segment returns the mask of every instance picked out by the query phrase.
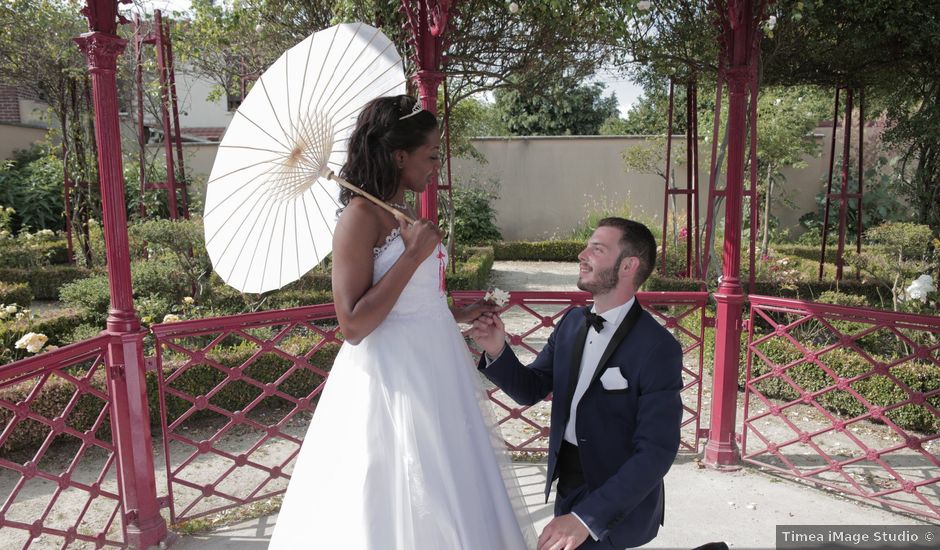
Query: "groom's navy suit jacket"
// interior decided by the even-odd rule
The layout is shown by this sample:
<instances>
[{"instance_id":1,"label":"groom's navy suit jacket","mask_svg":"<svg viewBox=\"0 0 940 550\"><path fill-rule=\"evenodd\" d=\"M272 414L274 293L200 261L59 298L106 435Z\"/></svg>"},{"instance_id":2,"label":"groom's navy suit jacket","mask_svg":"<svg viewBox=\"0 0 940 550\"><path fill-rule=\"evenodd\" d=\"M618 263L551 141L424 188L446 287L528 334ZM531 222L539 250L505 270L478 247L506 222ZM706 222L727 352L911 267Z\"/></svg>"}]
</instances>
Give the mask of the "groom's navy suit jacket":
<instances>
[{"instance_id":1,"label":"groom's navy suit jacket","mask_svg":"<svg viewBox=\"0 0 940 550\"><path fill-rule=\"evenodd\" d=\"M641 545L655 538L664 516L664 478L678 451L682 413L681 390L682 348L673 336L636 303L619 326L603 355L589 386L578 404L576 422L579 454L587 491L582 498L556 505L556 516L574 511L603 544L594 543L590 536L582 548L627 548ZM587 331L584 320L585 308L573 308L562 319L533 363L523 366L509 347L487 367L485 358L481 359L480 368L484 375L522 405L533 405L553 392L547 478L545 492L547 501L553 480L558 477L558 457L570 411L570 407ZM627 382L627 389L605 390L600 379L605 369L618 369Z\"/></svg>"}]
</instances>

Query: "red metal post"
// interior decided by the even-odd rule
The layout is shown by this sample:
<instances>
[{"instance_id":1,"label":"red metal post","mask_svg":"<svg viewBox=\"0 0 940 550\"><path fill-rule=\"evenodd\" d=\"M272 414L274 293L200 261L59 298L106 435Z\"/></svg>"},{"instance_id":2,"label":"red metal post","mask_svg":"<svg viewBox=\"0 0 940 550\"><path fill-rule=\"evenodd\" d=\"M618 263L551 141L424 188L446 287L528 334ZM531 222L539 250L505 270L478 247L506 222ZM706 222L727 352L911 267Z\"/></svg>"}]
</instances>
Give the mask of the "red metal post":
<instances>
[{"instance_id":1,"label":"red metal post","mask_svg":"<svg viewBox=\"0 0 940 550\"><path fill-rule=\"evenodd\" d=\"M692 237L693 195L696 199L694 179L696 167L693 146L693 131L695 82L691 79L686 87L686 188L687 192L686 199L686 277L691 278L693 273L692 248Z\"/></svg>"},{"instance_id":2,"label":"red metal post","mask_svg":"<svg viewBox=\"0 0 940 550\"><path fill-rule=\"evenodd\" d=\"M856 234L856 250L857 254L861 253L863 227L863 207L864 185L864 129L865 125L864 104L864 91L860 86L858 94L859 122L859 131L858 176ZM860 279L860 273L858 265L856 265L856 279Z\"/></svg>"},{"instance_id":3,"label":"red metal post","mask_svg":"<svg viewBox=\"0 0 940 550\"><path fill-rule=\"evenodd\" d=\"M666 261L668 246L668 240L667 236L669 215L668 214L668 206L670 194L670 183L671 159L674 106L674 81L670 78L669 97L669 103L667 119L666 146L666 155L664 173L664 193L663 224L661 238L661 252L660 275L667 276L667 266Z\"/></svg>"},{"instance_id":4,"label":"red metal post","mask_svg":"<svg viewBox=\"0 0 940 550\"><path fill-rule=\"evenodd\" d=\"M418 86L420 100L424 109L436 113L437 107L438 88L445 77L440 70L445 45L444 40L450 16L451 0L402 0L402 7L413 35L413 43L415 47L415 53L413 57L418 69L414 79ZM438 177L436 176L419 198L419 216L438 222Z\"/></svg>"},{"instance_id":5,"label":"red metal post","mask_svg":"<svg viewBox=\"0 0 940 550\"><path fill-rule=\"evenodd\" d=\"M135 16L133 39L135 48L135 76L137 111L137 120L139 155L139 199L138 210L142 220L146 217L145 195L146 191L146 143L147 139L144 118L142 63L143 63L143 31L139 14Z\"/></svg>"},{"instance_id":6,"label":"red metal post","mask_svg":"<svg viewBox=\"0 0 940 550\"><path fill-rule=\"evenodd\" d=\"M161 31L165 52L165 59L167 67L167 77L173 128L172 133L176 151L176 167L179 174L183 218L190 219L188 200L188 188L185 175L185 165L183 155L177 90L176 91L174 62L169 22L165 22Z\"/></svg>"},{"instance_id":7,"label":"red metal post","mask_svg":"<svg viewBox=\"0 0 940 550\"><path fill-rule=\"evenodd\" d=\"M166 165L166 186L170 219L174 220L178 219L178 210L176 194L176 183L172 133L169 112L170 95L167 79L167 71L163 39L164 35L161 11L155 10L154 17L156 45L161 98L161 112Z\"/></svg>"},{"instance_id":8,"label":"red metal post","mask_svg":"<svg viewBox=\"0 0 940 550\"><path fill-rule=\"evenodd\" d=\"M830 198L832 190L832 181L834 169L834 162L837 132L840 87L836 87L835 96L834 114L833 119L830 152L827 181L827 186L824 210L821 240L820 262L818 276L819 281L823 280L824 271L829 222L830 208Z\"/></svg>"},{"instance_id":9,"label":"red metal post","mask_svg":"<svg viewBox=\"0 0 940 550\"><path fill-rule=\"evenodd\" d=\"M753 45L763 5L751 0L739 0L726 3L716 3L722 23L722 31L724 43L722 64L726 67L725 75L729 88L729 112L728 116L729 136L727 181L725 193L725 231L722 280L715 295L717 310L715 363L709 436L705 449L705 463L711 466L724 466L738 464L740 457L734 437L742 318L743 292L740 282L740 266L745 139L747 135L747 98L756 50Z\"/></svg>"},{"instance_id":10,"label":"red metal post","mask_svg":"<svg viewBox=\"0 0 940 550\"><path fill-rule=\"evenodd\" d=\"M112 410L112 435L118 458L118 479L124 516L123 523L128 544L140 548L148 548L158 544L167 537L167 525L161 514L157 496L147 399L143 347L144 335L133 306L120 134L115 73L117 59L126 46L126 41L117 36L117 0L88 0L83 12L88 18L90 31L75 39L87 59L93 87L95 123L103 221L111 302L106 331L111 337L106 360L109 390L114 400Z\"/></svg>"},{"instance_id":11,"label":"red metal post","mask_svg":"<svg viewBox=\"0 0 940 550\"><path fill-rule=\"evenodd\" d=\"M851 124L853 105L853 90L849 87L846 93L844 138L843 149L843 158L841 170L841 187L839 195L840 200L839 215L839 228L836 261L836 280L841 281L843 272L848 200L848 187L851 135Z\"/></svg>"}]
</instances>

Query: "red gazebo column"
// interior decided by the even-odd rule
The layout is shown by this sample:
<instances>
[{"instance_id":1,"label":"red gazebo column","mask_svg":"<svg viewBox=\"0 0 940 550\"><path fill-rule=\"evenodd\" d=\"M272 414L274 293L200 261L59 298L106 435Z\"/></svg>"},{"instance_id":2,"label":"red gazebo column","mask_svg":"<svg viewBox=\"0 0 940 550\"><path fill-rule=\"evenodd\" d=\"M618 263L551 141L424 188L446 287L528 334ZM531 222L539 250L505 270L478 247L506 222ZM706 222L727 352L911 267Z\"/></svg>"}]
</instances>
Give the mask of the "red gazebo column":
<instances>
[{"instance_id":1,"label":"red gazebo column","mask_svg":"<svg viewBox=\"0 0 940 550\"><path fill-rule=\"evenodd\" d=\"M424 109L436 113L437 109L438 88L445 76L440 70L445 45L444 40L449 20L453 0L402 0L402 8L413 36L413 42L415 49L413 57L418 69L414 79L418 87L420 101ZM436 177L420 196L418 210L419 216L437 222L438 218L438 177Z\"/></svg>"},{"instance_id":2,"label":"red gazebo column","mask_svg":"<svg viewBox=\"0 0 940 550\"><path fill-rule=\"evenodd\" d=\"M444 78L444 74L438 71L426 70L419 70L415 77L418 86L419 96L423 109L436 113L438 89ZM438 196L439 174L435 174L433 179L424 192L420 194L419 207L419 217L430 219L436 223L438 219Z\"/></svg>"},{"instance_id":3,"label":"red gazebo column","mask_svg":"<svg viewBox=\"0 0 940 550\"><path fill-rule=\"evenodd\" d=\"M117 0L88 0L83 13L88 18L90 31L74 39L87 57L92 81L103 222L111 303L106 331L112 337L106 358L108 387L112 400L111 414L112 434L117 456L117 473L124 516L123 523L127 544L139 548L147 548L158 544L167 537L167 527L157 499L143 352L144 333L133 306L123 173L115 73L117 59L127 43L116 35L117 17Z\"/></svg>"},{"instance_id":4,"label":"red gazebo column","mask_svg":"<svg viewBox=\"0 0 940 550\"><path fill-rule=\"evenodd\" d=\"M735 423L739 366L742 311L744 296L740 281L740 250L741 244L745 138L747 134L747 95L756 55L754 40L763 5L753 0L732 0L726 3L716 2L722 24L722 36L724 43L722 65L729 89L728 131L729 135L722 278L715 296L717 307L715 361L709 435L704 454L705 464L712 466L726 466L736 464L740 459L735 440Z\"/></svg>"}]
</instances>

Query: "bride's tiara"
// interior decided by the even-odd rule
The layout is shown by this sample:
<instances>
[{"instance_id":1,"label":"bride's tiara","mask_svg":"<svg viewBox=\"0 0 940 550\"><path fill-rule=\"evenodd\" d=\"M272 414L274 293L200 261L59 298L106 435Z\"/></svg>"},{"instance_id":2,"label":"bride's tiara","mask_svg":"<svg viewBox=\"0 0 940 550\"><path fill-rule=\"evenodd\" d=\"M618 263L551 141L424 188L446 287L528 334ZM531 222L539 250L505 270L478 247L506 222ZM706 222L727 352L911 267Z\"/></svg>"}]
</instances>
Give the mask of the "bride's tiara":
<instances>
[{"instance_id":1,"label":"bride's tiara","mask_svg":"<svg viewBox=\"0 0 940 550\"><path fill-rule=\"evenodd\" d=\"M411 117L416 115L422 111L423 109L421 105L420 101L415 101L415 102L410 113L400 117L399 120L404 120Z\"/></svg>"}]
</instances>

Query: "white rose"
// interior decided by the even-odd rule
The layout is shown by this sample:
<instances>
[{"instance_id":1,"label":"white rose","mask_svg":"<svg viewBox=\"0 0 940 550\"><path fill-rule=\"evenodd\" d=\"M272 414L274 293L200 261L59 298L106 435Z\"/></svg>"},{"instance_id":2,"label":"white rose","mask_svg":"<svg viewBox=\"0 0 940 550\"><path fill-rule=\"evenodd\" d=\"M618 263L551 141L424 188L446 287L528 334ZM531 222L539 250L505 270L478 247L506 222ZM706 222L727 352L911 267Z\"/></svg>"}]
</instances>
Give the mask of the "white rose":
<instances>
[{"instance_id":1,"label":"white rose","mask_svg":"<svg viewBox=\"0 0 940 550\"><path fill-rule=\"evenodd\" d=\"M17 312L18 308L15 304L4 307L5 308L5 312L9 314L13 314Z\"/></svg>"},{"instance_id":2,"label":"white rose","mask_svg":"<svg viewBox=\"0 0 940 550\"><path fill-rule=\"evenodd\" d=\"M484 301L489 301L501 307L508 303L510 296L509 292L494 287L486 292L484 296Z\"/></svg>"},{"instance_id":3,"label":"white rose","mask_svg":"<svg viewBox=\"0 0 940 550\"><path fill-rule=\"evenodd\" d=\"M922 275L912 282L910 286L905 289L906 296L910 299L919 300L923 302L926 302L928 294L936 291L932 277L926 274Z\"/></svg>"},{"instance_id":4,"label":"white rose","mask_svg":"<svg viewBox=\"0 0 940 550\"><path fill-rule=\"evenodd\" d=\"M183 302L188 305L190 305L194 303L194 301L193 297L187 296L183 298Z\"/></svg>"},{"instance_id":5,"label":"white rose","mask_svg":"<svg viewBox=\"0 0 940 550\"><path fill-rule=\"evenodd\" d=\"M31 353L36 353L44 346L48 339L48 338L45 334L29 332L20 338L15 344L16 349L25 349Z\"/></svg>"},{"instance_id":6,"label":"white rose","mask_svg":"<svg viewBox=\"0 0 940 550\"><path fill-rule=\"evenodd\" d=\"M178 322L181 320L179 316L174 314L166 314L164 317L162 322L165 323Z\"/></svg>"}]
</instances>

